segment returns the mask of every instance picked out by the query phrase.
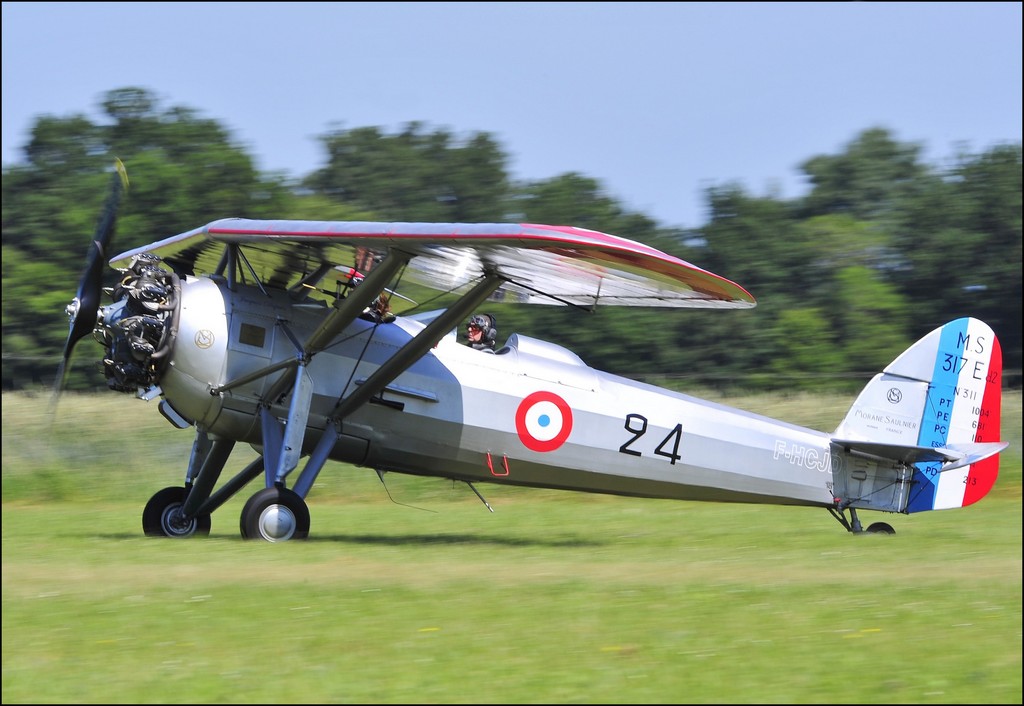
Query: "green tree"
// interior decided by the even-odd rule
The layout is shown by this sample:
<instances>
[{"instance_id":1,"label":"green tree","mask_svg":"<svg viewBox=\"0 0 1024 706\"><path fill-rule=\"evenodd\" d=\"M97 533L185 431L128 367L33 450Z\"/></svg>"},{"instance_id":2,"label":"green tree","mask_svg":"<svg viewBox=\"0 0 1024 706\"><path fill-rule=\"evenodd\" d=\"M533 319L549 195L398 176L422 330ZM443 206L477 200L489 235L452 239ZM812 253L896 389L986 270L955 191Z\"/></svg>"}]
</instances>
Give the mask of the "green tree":
<instances>
[{"instance_id":1,"label":"green tree","mask_svg":"<svg viewBox=\"0 0 1024 706\"><path fill-rule=\"evenodd\" d=\"M490 222L503 220L508 186L505 169L506 157L496 142L488 134L478 133L460 143L445 129L427 133L423 123L411 122L398 134L389 135L374 127L335 131L320 138L327 153L327 165L304 179L304 186L314 192L363 211L375 213L382 220L438 222Z\"/></svg>"},{"instance_id":2,"label":"green tree","mask_svg":"<svg viewBox=\"0 0 1024 706\"><path fill-rule=\"evenodd\" d=\"M774 199L750 197L736 184L708 190L711 220L700 232L705 245L695 252L695 263L739 283L760 300L772 294L805 290L807 252L806 243L800 240L794 210L787 204Z\"/></svg>"},{"instance_id":3,"label":"green tree","mask_svg":"<svg viewBox=\"0 0 1024 706\"><path fill-rule=\"evenodd\" d=\"M824 388L841 386L835 382L836 373L844 368L844 352L838 344L837 335L832 326L832 318L820 308L796 307L779 312L775 325L772 329L774 339L772 348L778 353L765 365L765 370L771 372L773 379L765 386L776 387L779 381L784 381L793 388L820 390Z\"/></svg>"},{"instance_id":4,"label":"green tree","mask_svg":"<svg viewBox=\"0 0 1024 706\"><path fill-rule=\"evenodd\" d=\"M910 310L897 288L885 281L874 271L859 265L854 265L840 270L836 275L834 297L828 313L837 342L843 352L844 371L869 376L883 369L917 338L910 335Z\"/></svg>"},{"instance_id":5,"label":"green tree","mask_svg":"<svg viewBox=\"0 0 1024 706\"><path fill-rule=\"evenodd\" d=\"M907 263L898 272L896 281L915 309L915 325L927 330L959 316L975 316L992 325L1003 345L1004 367L1019 373L1021 366L1022 167L1021 145L1000 145L978 155L961 154L947 174L938 174L919 180L919 187L898 202L892 219L895 244Z\"/></svg>"},{"instance_id":6,"label":"green tree","mask_svg":"<svg viewBox=\"0 0 1024 706\"><path fill-rule=\"evenodd\" d=\"M3 378L6 386L16 379L38 379L52 376L62 352L68 328L64 308L76 294L91 239L108 190L109 172L116 156L126 163L131 184L122 207L110 256L226 216L279 217L294 197L280 178L262 176L254 167L251 158L215 122L198 118L193 111L181 108L160 111L156 99L144 89L130 88L109 92L102 103L107 123L95 125L79 114L65 119L49 117L38 119L25 150L26 163L3 169L3 243L4 251L3 314L5 329ZM75 366L69 378L69 387L97 384L102 378L97 371ZM107 273L111 284L116 273ZM75 358L91 357L83 352Z\"/></svg>"},{"instance_id":7,"label":"green tree","mask_svg":"<svg viewBox=\"0 0 1024 706\"><path fill-rule=\"evenodd\" d=\"M916 144L897 142L885 128L872 128L861 133L839 155L818 155L807 160L800 166L811 182L812 190L802 202L802 215L846 214L858 219L876 221L888 214L897 199L912 190L927 170L920 162L921 147Z\"/></svg>"}]
</instances>

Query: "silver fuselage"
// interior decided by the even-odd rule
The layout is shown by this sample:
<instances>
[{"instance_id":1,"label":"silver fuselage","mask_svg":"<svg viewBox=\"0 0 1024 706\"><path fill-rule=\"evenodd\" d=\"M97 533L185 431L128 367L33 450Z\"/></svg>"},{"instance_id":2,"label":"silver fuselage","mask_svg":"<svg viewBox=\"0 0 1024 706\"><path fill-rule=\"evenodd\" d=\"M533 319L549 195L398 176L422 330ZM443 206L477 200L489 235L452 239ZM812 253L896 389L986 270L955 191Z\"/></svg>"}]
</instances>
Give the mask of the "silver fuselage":
<instances>
[{"instance_id":1,"label":"silver fuselage","mask_svg":"<svg viewBox=\"0 0 1024 706\"><path fill-rule=\"evenodd\" d=\"M833 465L837 463L829 435L595 370L564 347L514 334L497 353L476 351L457 342L454 331L389 384L382 395L346 416L330 458L382 470L468 480L647 497L824 506L834 504ZM164 397L178 413L210 434L261 446L261 430L255 413L280 375L295 375L291 371L259 377L215 395L210 391L297 355L294 339L302 342L324 317L329 305L315 300L296 304L284 293L241 287L231 292L223 281L190 277L182 283L181 318L171 360L159 383ZM377 325L358 319L304 367L314 390L303 448L307 454L318 441L333 407L425 327L422 322L400 317L395 323ZM277 418L287 418L288 396L270 405Z\"/></svg>"}]
</instances>

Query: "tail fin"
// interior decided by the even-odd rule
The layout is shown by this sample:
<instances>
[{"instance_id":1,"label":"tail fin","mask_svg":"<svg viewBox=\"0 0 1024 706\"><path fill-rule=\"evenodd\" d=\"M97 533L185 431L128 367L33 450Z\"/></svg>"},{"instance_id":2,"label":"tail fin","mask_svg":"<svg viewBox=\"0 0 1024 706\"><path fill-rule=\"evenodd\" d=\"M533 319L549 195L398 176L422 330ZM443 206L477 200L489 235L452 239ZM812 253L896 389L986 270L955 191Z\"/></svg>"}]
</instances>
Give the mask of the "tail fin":
<instances>
[{"instance_id":1,"label":"tail fin","mask_svg":"<svg viewBox=\"0 0 1024 706\"><path fill-rule=\"evenodd\" d=\"M914 464L911 488L904 511L908 513L967 506L978 501L992 489L998 474L998 454L1007 444L999 443L1000 430L1002 360L1000 343L989 326L976 318L959 318L931 332L905 351L866 386L833 436L833 443Z\"/></svg>"}]
</instances>

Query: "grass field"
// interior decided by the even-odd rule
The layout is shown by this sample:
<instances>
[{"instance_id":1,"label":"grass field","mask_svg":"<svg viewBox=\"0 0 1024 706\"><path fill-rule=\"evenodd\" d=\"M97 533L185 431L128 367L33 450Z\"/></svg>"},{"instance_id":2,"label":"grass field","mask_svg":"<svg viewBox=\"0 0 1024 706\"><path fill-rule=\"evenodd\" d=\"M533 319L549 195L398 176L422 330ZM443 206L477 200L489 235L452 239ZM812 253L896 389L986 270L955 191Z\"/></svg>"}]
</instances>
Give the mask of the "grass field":
<instances>
[{"instance_id":1,"label":"grass field","mask_svg":"<svg viewBox=\"0 0 1024 706\"><path fill-rule=\"evenodd\" d=\"M180 483L192 435L171 428L151 406L115 395L65 396L53 427L48 424L46 396L3 395L3 703L1022 703L1021 394L1004 396L1003 437L1010 442L994 492L974 507L909 516L862 513L862 520L884 519L896 528L897 536L850 535L823 510L642 500L479 485L495 511L491 514L463 484L387 475L391 501L373 471L330 463L309 499L313 527L309 541L274 544L241 541L237 521L246 490L214 514L210 538L154 539L141 536L141 509L153 491ZM852 397L734 398L721 401L824 430L836 426Z\"/></svg>"}]
</instances>

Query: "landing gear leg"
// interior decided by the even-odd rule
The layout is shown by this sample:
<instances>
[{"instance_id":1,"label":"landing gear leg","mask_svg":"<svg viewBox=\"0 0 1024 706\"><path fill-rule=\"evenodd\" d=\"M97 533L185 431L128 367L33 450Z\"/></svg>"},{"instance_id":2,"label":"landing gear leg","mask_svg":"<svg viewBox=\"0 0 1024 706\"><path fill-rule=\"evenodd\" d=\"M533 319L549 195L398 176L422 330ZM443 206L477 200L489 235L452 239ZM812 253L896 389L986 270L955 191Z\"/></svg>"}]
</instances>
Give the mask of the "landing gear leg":
<instances>
[{"instance_id":1,"label":"landing gear leg","mask_svg":"<svg viewBox=\"0 0 1024 706\"><path fill-rule=\"evenodd\" d=\"M850 507L851 527L850 531L854 533L859 533L863 531L861 523L855 509Z\"/></svg>"},{"instance_id":2,"label":"landing gear leg","mask_svg":"<svg viewBox=\"0 0 1024 706\"><path fill-rule=\"evenodd\" d=\"M877 522L873 523L864 529L860 521L855 508L849 508L850 520L845 517L843 508L839 507L828 507L829 511L849 532L857 534L864 533L894 535L895 531L893 527L887 523L883 522Z\"/></svg>"}]
</instances>

